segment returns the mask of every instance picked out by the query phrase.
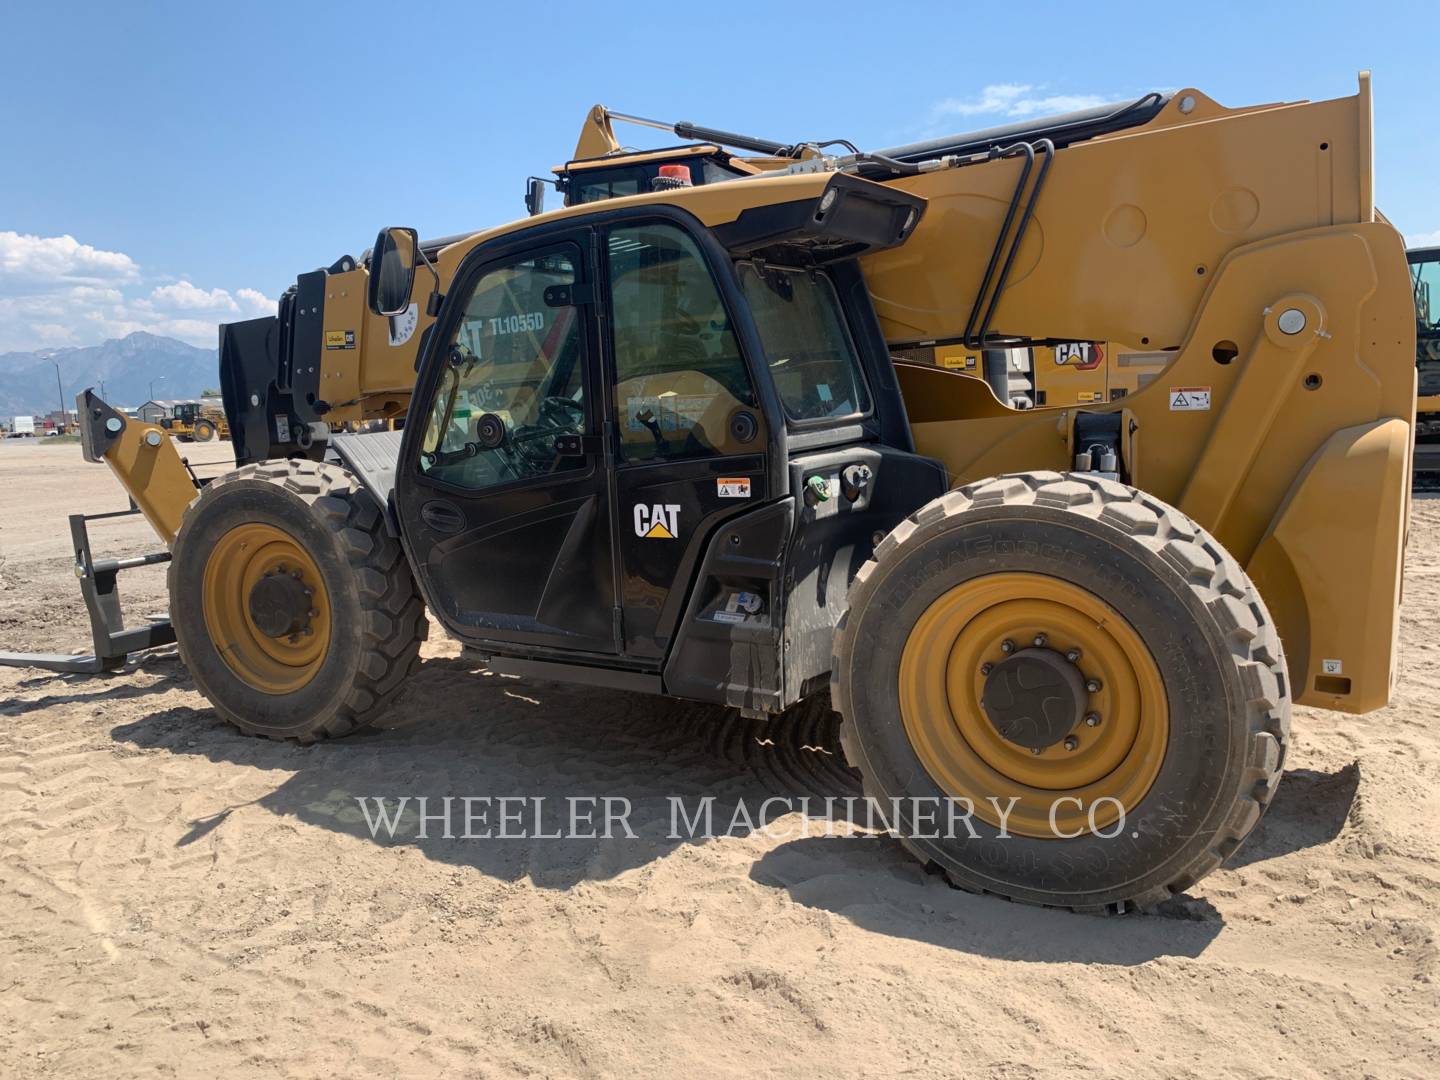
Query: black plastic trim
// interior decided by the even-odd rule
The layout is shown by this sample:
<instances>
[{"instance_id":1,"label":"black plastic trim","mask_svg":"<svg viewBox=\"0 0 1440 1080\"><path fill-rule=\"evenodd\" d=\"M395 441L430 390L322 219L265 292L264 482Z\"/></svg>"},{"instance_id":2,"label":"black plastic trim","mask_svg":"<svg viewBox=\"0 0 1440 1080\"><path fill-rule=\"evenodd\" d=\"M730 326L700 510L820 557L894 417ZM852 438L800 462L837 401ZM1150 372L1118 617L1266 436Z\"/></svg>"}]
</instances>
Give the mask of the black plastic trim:
<instances>
[{"instance_id":1,"label":"black plastic trim","mask_svg":"<svg viewBox=\"0 0 1440 1080\"><path fill-rule=\"evenodd\" d=\"M733 221L712 228L719 242L737 258L759 258L776 263L804 266L817 265L886 249L903 243L918 224L926 207L926 200L889 186L841 173L833 174L820 196L781 203L772 203L743 210Z\"/></svg>"}]
</instances>

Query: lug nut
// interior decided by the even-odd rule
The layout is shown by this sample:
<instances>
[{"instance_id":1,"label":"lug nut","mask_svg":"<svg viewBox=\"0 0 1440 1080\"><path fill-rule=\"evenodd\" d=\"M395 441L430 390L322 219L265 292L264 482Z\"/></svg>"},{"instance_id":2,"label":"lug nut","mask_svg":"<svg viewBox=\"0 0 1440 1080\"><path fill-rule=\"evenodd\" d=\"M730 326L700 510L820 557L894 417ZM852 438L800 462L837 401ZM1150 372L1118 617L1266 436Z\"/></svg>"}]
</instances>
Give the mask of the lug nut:
<instances>
[{"instance_id":1,"label":"lug nut","mask_svg":"<svg viewBox=\"0 0 1440 1080\"><path fill-rule=\"evenodd\" d=\"M1048 641L1048 636L1043 633L1039 633L1034 637L1033 642L1034 646L1038 648L1045 647Z\"/></svg>"},{"instance_id":2,"label":"lug nut","mask_svg":"<svg viewBox=\"0 0 1440 1080\"><path fill-rule=\"evenodd\" d=\"M276 573L284 574L288 572L286 566L281 564L276 567Z\"/></svg>"},{"instance_id":3,"label":"lug nut","mask_svg":"<svg viewBox=\"0 0 1440 1080\"><path fill-rule=\"evenodd\" d=\"M1073 664L1078 662L1082 655L1080 648L1072 648L1065 653L1066 659Z\"/></svg>"},{"instance_id":4,"label":"lug nut","mask_svg":"<svg viewBox=\"0 0 1440 1080\"><path fill-rule=\"evenodd\" d=\"M994 667L993 663L986 662L981 665L980 672L982 676L987 676L992 672Z\"/></svg>"},{"instance_id":5,"label":"lug nut","mask_svg":"<svg viewBox=\"0 0 1440 1080\"><path fill-rule=\"evenodd\" d=\"M1100 724L1101 719L1098 713L1091 712L1086 714L1084 718L1084 723L1089 727L1095 727Z\"/></svg>"},{"instance_id":6,"label":"lug nut","mask_svg":"<svg viewBox=\"0 0 1440 1080\"><path fill-rule=\"evenodd\" d=\"M1079 740L1073 734L1065 738L1064 742L1065 750L1073 752L1079 747Z\"/></svg>"},{"instance_id":7,"label":"lug nut","mask_svg":"<svg viewBox=\"0 0 1440 1080\"><path fill-rule=\"evenodd\" d=\"M1043 750L1039 748L1031 748L1031 754L1035 756L1040 756L1043 752Z\"/></svg>"},{"instance_id":8,"label":"lug nut","mask_svg":"<svg viewBox=\"0 0 1440 1080\"><path fill-rule=\"evenodd\" d=\"M310 626L303 627L302 634L307 637L313 635L313 630Z\"/></svg>"},{"instance_id":9,"label":"lug nut","mask_svg":"<svg viewBox=\"0 0 1440 1080\"><path fill-rule=\"evenodd\" d=\"M291 577L297 580L300 580L302 576L301 571L297 569L291 572Z\"/></svg>"},{"instance_id":10,"label":"lug nut","mask_svg":"<svg viewBox=\"0 0 1440 1080\"><path fill-rule=\"evenodd\" d=\"M1009 639L1004 639L1000 646L1002 653L1009 654L1013 652L1015 648L1014 642Z\"/></svg>"},{"instance_id":11,"label":"lug nut","mask_svg":"<svg viewBox=\"0 0 1440 1080\"><path fill-rule=\"evenodd\" d=\"M318 609L311 608L307 613L307 617L312 618L318 617L319 614Z\"/></svg>"},{"instance_id":12,"label":"lug nut","mask_svg":"<svg viewBox=\"0 0 1440 1080\"><path fill-rule=\"evenodd\" d=\"M1090 678L1086 680L1085 686L1088 693L1098 693L1102 688L1102 684L1100 680L1094 678Z\"/></svg>"}]
</instances>

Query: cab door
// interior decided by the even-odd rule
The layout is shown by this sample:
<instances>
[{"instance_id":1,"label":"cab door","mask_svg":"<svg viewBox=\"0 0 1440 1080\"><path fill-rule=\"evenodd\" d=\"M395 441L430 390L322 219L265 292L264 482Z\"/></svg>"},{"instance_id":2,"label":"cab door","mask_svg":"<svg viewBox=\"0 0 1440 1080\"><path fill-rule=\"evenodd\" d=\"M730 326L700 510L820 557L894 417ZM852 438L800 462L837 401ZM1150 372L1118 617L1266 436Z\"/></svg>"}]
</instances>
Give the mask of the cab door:
<instances>
[{"instance_id":1,"label":"cab door","mask_svg":"<svg viewBox=\"0 0 1440 1080\"><path fill-rule=\"evenodd\" d=\"M478 248L460 270L428 344L397 469L395 489L398 515L426 600L450 632L472 644L499 643L547 650L607 654L617 653L610 485L599 436L597 327L593 300L592 239L578 229L496 251Z\"/></svg>"},{"instance_id":2,"label":"cab door","mask_svg":"<svg viewBox=\"0 0 1440 1080\"><path fill-rule=\"evenodd\" d=\"M606 229L602 276L608 305L608 403L611 409L615 462L617 555L624 644L627 657L656 662L666 657L708 540L722 524L770 500L767 445L770 435L734 316L738 293L728 303L720 282L734 271L714 257L679 220L620 221Z\"/></svg>"}]
</instances>

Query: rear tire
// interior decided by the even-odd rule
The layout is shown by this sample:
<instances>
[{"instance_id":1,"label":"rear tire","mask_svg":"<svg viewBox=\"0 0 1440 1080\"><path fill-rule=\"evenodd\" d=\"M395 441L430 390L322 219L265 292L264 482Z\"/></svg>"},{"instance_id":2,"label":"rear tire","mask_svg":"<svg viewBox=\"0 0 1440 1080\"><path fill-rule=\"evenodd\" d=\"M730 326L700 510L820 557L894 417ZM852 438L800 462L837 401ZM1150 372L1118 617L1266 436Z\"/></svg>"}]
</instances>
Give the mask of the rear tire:
<instances>
[{"instance_id":1,"label":"rear tire","mask_svg":"<svg viewBox=\"0 0 1440 1080\"><path fill-rule=\"evenodd\" d=\"M193 433L193 441L200 442L207 442L212 440L215 436L216 430L214 425L210 421L201 419L195 425Z\"/></svg>"},{"instance_id":2,"label":"rear tire","mask_svg":"<svg viewBox=\"0 0 1440 1080\"><path fill-rule=\"evenodd\" d=\"M1117 659L1122 681L1153 688L1128 699L1136 746L1111 773L1102 755L1090 792L1129 780L1132 797L1115 825L1062 838L1054 829L1005 834L976 810L973 839L962 825L953 838L916 835L935 832L934 823L899 818L903 844L921 861L938 866L957 887L1030 903L1099 912L1147 908L1190 887L1238 848L1271 801L1283 767L1291 710L1279 637L1257 591L1236 561L1209 534L1169 505L1131 487L1081 474L1023 473L972 483L930 503L890 532L858 574L837 635L833 687L846 757L864 778L865 791L888 808L890 798L981 801L1006 792L955 789L957 776L1005 776L1005 762L1014 762L1017 811L1065 796L1084 757L1123 717L1118 685L1107 702L1114 713L1078 728L1040 749L1019 746L990 722L992 704L977 707L973 693L1006 656L1032 644L1026 640L983 654L985 628L1074 603L1074 619L1059 618L1049 648L1079 649L1077 668L1094 672L1104 657L1137 656L1132 671ZM945 771L950 760L980 761L982 750L1001 766ZM1091 708L1111 687L1075 689L1079 708ZM911 687L917 678L944 687L927 695ZM955 611L949 623L936 622L948 603Z\"/></svg>"},{"instance_id":3,"label":"rear tire","mask_svg":"<svg viewBox=\"0 0 1440 1080\"><path fill-rule=\"evenodd\" d=\"M247 466L211 481L186 511L172 549L169 580L171 616L181 656L200 690L222 716L246 733L307 743L348 734L380 717L417 666L428 627L424 607L398 540L387 534L379 504L351 473L336 465L304 460L282 460ZM305 597L284 631L256 614L256 581L271 578L280 603Z\"/></svg>"}]
</instances>

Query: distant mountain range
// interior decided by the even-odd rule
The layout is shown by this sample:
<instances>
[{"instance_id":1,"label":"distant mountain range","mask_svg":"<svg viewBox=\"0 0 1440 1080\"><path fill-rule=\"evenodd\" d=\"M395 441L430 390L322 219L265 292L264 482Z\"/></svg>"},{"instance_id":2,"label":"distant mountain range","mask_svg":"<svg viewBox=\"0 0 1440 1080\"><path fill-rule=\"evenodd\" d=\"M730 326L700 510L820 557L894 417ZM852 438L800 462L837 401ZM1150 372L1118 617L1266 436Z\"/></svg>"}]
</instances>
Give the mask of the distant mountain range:
<instances>
[{"instance_id":1,"label":"distant mountain range","mask_svg":"<svg viewBox=\"0 0 1440 1080\"><path fill-rule=\"evenodd\" d=\"M59 365L66 409L73 409L76 394L89 386L99 391L103 381L105 398L114 406L138 407L153 396L159 399L198 398L202 390L219 386L217 350L194 347L173 339L141 331L95 346L0 354L0 419L18 415L43 415L59 409L61 392L57 387L55 364Z\"/></svg>"}]
</instances>

